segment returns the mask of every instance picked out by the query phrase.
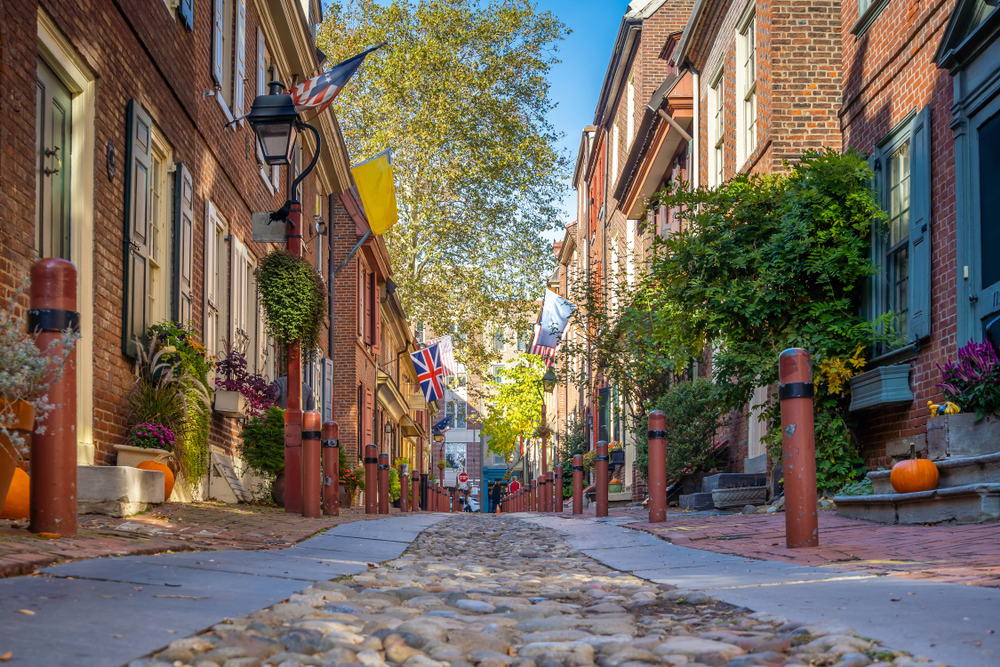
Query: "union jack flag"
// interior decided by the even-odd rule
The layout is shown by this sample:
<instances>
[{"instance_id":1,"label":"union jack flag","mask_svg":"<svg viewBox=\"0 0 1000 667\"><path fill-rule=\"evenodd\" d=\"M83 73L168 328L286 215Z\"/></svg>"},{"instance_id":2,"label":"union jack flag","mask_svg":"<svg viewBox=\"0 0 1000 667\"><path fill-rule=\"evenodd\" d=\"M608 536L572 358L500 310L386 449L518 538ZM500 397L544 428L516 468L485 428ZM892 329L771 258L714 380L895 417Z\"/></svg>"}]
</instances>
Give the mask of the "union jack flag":
<instances>
[{"instance_id":1,"label":"union jack flag","mask_svg":"<svg viewBox=\"0 0 1000 667\"><path fill-rule=\"evenodd\" d=\"M323 73L299 84L289 90L296 110L300 114L307 111L314 111L317 115L329 106L362 64L365 57L373 51L385 45L384 43L367 50L335 66Z\"/></svg>"},{"instance_id":2,"label":"union jack flag","mask_svg":"<svg viewBox=\"0 0 1000 667\"><path fill-rule=\"evenodd\" d=\"M427 402L439 400L444 397L444 390L442 380L444 373L439 350L439 344L436 343L410 354L417 372L417 377Z\"/></svg>"}]
</instances>

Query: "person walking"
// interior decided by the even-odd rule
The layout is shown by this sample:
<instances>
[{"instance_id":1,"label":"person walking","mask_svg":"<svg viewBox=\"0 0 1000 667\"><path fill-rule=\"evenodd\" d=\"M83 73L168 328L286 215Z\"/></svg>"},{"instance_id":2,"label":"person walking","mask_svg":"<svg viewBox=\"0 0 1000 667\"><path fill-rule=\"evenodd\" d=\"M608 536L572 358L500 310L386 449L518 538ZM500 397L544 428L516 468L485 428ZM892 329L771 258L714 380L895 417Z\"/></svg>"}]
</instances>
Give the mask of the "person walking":
<instances>
[{"instance_id":1,"label":"person walking","mask_svg":"<svg viewBox=\"0 0 1000 667\"><path fill-rule=\"evenodd\" d=\"M502 488L500 482L496 481L491 487L490 493L491 511L499 513L500 508L500 502L502 495Z\"/></svg>"},{"instance_id":2,"label":"person walking","mask_svg":"<svg viewBox=\"0 0 1000 667\"><path fill-rule=\"evenodd\" d=\"M516 476L514 476L511 481L508 488L510 494L514 494L520 490L521 486Z\"/></svg>"}]
</instances>

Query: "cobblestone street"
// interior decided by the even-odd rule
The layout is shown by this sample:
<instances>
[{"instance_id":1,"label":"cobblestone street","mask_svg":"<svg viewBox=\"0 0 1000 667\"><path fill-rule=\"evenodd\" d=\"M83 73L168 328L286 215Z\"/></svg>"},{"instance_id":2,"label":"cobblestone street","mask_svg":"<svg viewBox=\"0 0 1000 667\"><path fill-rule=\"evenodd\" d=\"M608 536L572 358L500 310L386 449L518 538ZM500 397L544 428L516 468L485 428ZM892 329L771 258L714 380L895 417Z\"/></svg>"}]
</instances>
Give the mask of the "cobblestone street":
<instances>
[{"instance_id":1,"label":"cobblestone street","mask_svg":"<svg viewBox=\"0 0 1000 667\"><path fill-rule=\"evenodd\" d=\"M401 557L341 581L320 581L272 607L217 624L206 633L178 640L153 656L131 662L129 667L236 667L332 665L431 667L642 667L679 664L738 667L756 665L861 667L879 661L899 665L940 665L880 644L839 623L806 626L791 620L718 602L705 594L652 583L605 567L579 552L550 529L510 517L467 515L449 518L425 530Z\"/></svg>"}]
</instances>

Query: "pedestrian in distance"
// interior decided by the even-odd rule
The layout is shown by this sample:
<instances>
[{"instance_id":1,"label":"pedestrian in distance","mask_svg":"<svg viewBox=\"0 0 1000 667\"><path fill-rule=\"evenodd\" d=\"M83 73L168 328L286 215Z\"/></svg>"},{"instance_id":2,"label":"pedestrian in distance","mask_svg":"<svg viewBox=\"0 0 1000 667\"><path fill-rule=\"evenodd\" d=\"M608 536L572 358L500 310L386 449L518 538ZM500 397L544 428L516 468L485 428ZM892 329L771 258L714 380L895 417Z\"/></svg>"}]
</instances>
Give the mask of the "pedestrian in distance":
<instances>
[{"instance_id":1,"label":"pedestrian in distance","mask_svg":"<svg viewBox=\"0 0 1000 667\"><path fill-rule=\"evenodd\" d=\"M490 501L493 508L496 513L500 513L500 502L502 495L502 487L500 482L494 482L490 491Z\"/></svg>"}]
</instances>

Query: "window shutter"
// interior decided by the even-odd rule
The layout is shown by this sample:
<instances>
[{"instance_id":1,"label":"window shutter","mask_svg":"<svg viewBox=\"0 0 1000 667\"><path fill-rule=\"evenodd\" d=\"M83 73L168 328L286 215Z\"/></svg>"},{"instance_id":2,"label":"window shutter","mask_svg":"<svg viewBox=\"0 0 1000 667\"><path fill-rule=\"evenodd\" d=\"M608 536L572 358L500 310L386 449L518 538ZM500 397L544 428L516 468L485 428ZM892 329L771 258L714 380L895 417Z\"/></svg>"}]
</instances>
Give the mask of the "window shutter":
<instances>
[{"instance_id":1,"label":"window shutter","mask_svg":"<svg viewBox=\"0 0 1000 667\"><path fill-rule=\"evenodd\" d=\"M373 349L373 354L379 355L381 351L381 333L382 327L381 323L380 306L381 301L380 296L380 288L377 284L373 272L372 277L373 288L372 292L373 342L372 340Z\"/></svg>"},{"instance_id":2,"label":"window shutter","mask_svg":"<svg viewBox=\"0 0 1000 667\"><path fill-rule=\"evenodd\" d=\"M207 355L212 358L215 354L218 336L219 319L218 300L216 278L218 258L217 238L216 234L217 216L214 205L206 200L205 211L204 279L203 314L203 343L206 348Z\"/></svg>"},{"instance_id":3,"label":"window shutter","mask_svg":"<svg viewBox=\"0 0 1000 667\"><path fill-rule=\"evenodd\" d=\"M267 93L266 67L266 46L263 31L258 26L257 31L256 89L256 95L263 95ZM264 166L263 154L261 150L259 141L255 140L256 151L258 162Z\"/></svg>"},{"instance_id":4,"label":"window shutter","mask_svg":"<svg viewBox=\"0 0 1000 667\"><path fill-rule=\"evenodd\" d=\"M357 319L358 336L363 338L364 334L365 306L366 301L364 288L365 282L365 274L363 268L359 262L358 266L357 283L357 302L358 306Z\"/></svg>"},{"instance_id":5,"label":"window shutter","mask_svg":"<svg viewBox=\"0 0 1000 667\"><path fill-rule=\"evenodd\" d=\"M930 109L929 105L922 109L914 120L911 130L911 157L910 210L909 214L910 228L908 313L910 342L918 341L929 336L931 332L931 140Z\"/></svg>"},{"instance_id":6,"label":"window shutter","mask_svg":"<svg viewBox=\"0 0 1000 667\"><path fill-rule=\"evenodd\" d=\"M867 286L862 295L861 304L861 314L867 321L875 320L877 304L876 292L882 275L880 268L880 273L865 280ZM880 184L879 174L877 170L880 163L879 149L874 147L872 153L866 160L873 175L869 183L869 188L877 203L882 200L879 192ZM877 237L878 231L873 221L872 229L870 233L870 257L878 266L882 266L877 258L878 248Z\"/></svg>"},{"instance_id":7,"label":"window shutter","mask_svg":"<svg viewBox=\"0 0 1000 667\"><path fill-rule=\"evenodd\" d=\"M223 51L224 45L223 33L224 23L224 0L213 0L214 4L213 13L212 69L212 76L216 84L221 85L223 81L223 65L224 55Z\"/></svg>"},{"instance_id":8,"label":"window shutter","mask_svg":"<svg viewBox=\"0 0 1000 667\"><path fill-rule=\"evenodd\" d=\"M322 409L323 421L333 420L333 361L329 358L323 358L323 376Z\"/></svg>"},{"instance_id":9,"label":"window shutter","mask_svg":"<svg viewBox=\"0 0 1000 667\"><path fill-rule=\"evenodd\" d=\"M234 116L240 116L244 113L246 82L246 0L237 0L236 33L235 47L236 51L235 58L236 70L235 74L233 103L234 111ZM240 119L240 124L244 123Z\"/></svg>"},{"instance_id":10,"label":"window shutter","mask_svg":"<svg viewBox=\"0 0 1000 667\"><path fill-rule=\"evenodd\" d=\"M188 31L194 31L194 25L193 0L180 0L178 8L178 13L182 22Z\"/></svg>"},{"instance_id":11,"label":"window shutter","mask_svg":"<svg viewBox=\"0 0 1000 667\"><path fill-rule=\"evenodd\" d=\"M194 202L193 179L190 170L182 163L177 165L175 191L173 242L173 263L174 271L173 280L172 319L179 324L185 325L193 320L193 206Z\"/></svg>"},{"instance_id":12,"label":"window shutter","mask_svg":"<svg viewBox=\"0 0 1000 667\"><path fill-rule=\"evenodd\" d=\"M365 387L364 391L365 395L364 428L365 437L364 441L364 445L370 444L374 443L373 438L373 421L374 417L373 406L373 394L371 388Z\"/></svg>"},{"instance_id":13,"label":"window shutter","mask_svg":"<svg viewBox=\"0 0 1000 667\"><path fill-rule=\"evenodd\" d=\"M366 271L364 275L364 296L365 300L364 309L364 342L370 345L374 343L373 339L374 329L372 317L372 285L374 281L374 273Z\"/></svg>"},{"instance_id":14,"label":"window shutter","mask_svg":"<svg viewBox=\"0 0 1000 667\"><path fill-rule=\"evenodd\" d=\"M134 358L138 352L136 339L144 340L149 324L148 302L147 298L149 274L148 251L151 209L150 192L150 179L152 140L152 128L151 119L136 100L130 100L127 111L128 125L125 185L124 275L123 350L126 356Z\"/></svg>"},{"instance_id":15,"label":"window shutter","mask_svg":"<svg viewBox=\"0 0 1000 667\"><path fill-rule=\"evenodd\" d=\"M257 361L256 372L266 376L268 372L267 363L268 353L267 334L264 316L264 313L255 282L253 298L255 304L256 322L256 335Z\"/></svg>"}]
</instances>

